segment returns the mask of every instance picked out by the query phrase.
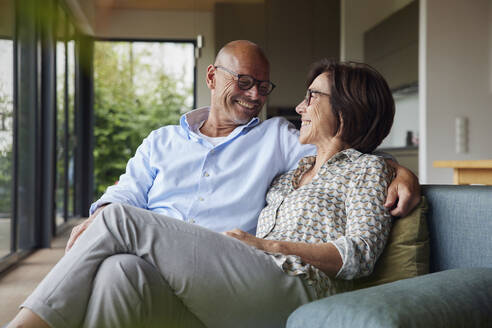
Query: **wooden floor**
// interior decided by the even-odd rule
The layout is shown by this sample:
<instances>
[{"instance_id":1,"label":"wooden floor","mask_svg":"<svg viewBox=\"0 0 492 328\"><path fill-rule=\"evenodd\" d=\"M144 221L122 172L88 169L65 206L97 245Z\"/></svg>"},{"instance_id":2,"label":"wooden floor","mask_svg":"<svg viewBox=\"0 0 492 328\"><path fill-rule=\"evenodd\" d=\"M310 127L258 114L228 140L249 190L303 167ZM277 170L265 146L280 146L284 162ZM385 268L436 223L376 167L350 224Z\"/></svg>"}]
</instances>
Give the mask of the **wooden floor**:
<instances>
[{"instance_id":1,"label":"wooden floor","mask_svg":"<svg viewBox=\"0 0 492 328\"><path fill-rule=\"evenodd\" d=\"M67 227L63 232L52 241L52 247L48 249L42 249L34 252L10 270L0 276L0 328L12 319L18 311L18 307L36 287L44 277L63 255L65 246L68 239L71 228ZM73 225L79 222L74 220Z\"/></svg>"}]
</instances>

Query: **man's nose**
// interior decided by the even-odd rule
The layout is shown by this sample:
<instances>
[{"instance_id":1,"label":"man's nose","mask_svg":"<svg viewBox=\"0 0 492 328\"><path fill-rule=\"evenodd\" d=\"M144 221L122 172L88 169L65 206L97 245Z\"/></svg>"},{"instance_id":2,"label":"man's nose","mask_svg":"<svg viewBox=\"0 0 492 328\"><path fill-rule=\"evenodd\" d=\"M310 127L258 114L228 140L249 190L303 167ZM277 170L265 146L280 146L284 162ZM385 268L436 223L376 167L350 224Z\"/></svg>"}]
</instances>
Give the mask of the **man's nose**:
<instances>
[{"instance_id":1,"label":"man's nose","mask_svg":"<svg viewBox=\"0 0 492 328\"><path fill-rule=\"evenodd\" d=\"M251 88L247 90L247 94L253 99L257 99L261 97L261 95L259 93L259 86L256 82Z\"/></svg>"}]
</instances>

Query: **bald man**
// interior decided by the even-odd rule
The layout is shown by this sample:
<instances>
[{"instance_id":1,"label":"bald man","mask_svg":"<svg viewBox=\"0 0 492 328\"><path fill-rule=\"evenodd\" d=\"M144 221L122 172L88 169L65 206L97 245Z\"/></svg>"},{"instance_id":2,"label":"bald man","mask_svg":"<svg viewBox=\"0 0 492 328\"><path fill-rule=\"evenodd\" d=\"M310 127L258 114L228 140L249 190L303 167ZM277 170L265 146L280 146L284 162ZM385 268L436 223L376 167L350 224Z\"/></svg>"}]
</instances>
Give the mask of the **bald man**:
<instances>
[{"instance_id":1,"label":"bald man","mask_svg":"<svg viewBox=\"0 0 492 328\"><path fill-rule=\"evenodd\" d=\"M235 228L254 234L258 216L265 204L265 194L273 179L278 175L294 168L303 156L314 154L315 148L298 143L298 131L282 117L260 122L257 116L274 86L269 77L269 63L263 51L255 44L248 41L241 40L228 43L219 53L214 64L207 68L206 83L211 92L211 106L190 111L181 117L180 125L163 127L152 132L138 148L117 185L109 187L103 196L91 206L89 219L74 229L67 245L67 254L45 280L53 282L63 276L76 281L83 281L84 277L95 275L92 287L76 291L79 297L72 297L70 315L60 316L38 305L49 289L46 281L24 304L16 322L66 326L69 319L89 327L129 327L158 325L167 322L170 327L202 327L202 322L211 327L259 327L258 322L246 318L262 318L262 326L273 327L283 324L291 310L313 298L310 289L301 283L285 282L286 288L296 295L277 293L278 300L260 298L252 303L243 302L246 297L255 298L263 290L248 290L248 285L241 284L241 271L253 270L258 273L257 287L270 275L278 272L267 273L264 263L245 258L238 261L225 250L228 244L210 243L194 245L194 234L230 231ZM102 234L99 230L104 216L132 217L120 229L133 232L136 237L123 243L136 243L138 252L131 251L132 255L113 255L103 261L97 272L77 263L77 256L84 257L87 252L103 252L103 245L93 249L89 245L99 245ZM185 253L193 258L176 258L165 260L165 272L155 270L156 260L166 258L157 254L151 237L133 226L133 219L148 223L149 234L155 233L152 227L161 228L160 218L174 218L191 224L176 223L162 219L163 225L169 224L170 237L162 233L163 246L157 251L163 254L177 254L176 249L185 249L190 245L215 256L210 258L207 267L198 264L197 257L203 262L197 249ZM390 187L387 205L392 207L398 197L398 205L392 214L403 214L415 205L419 200L418 184L414 176L405 168L397 167L397 177ZM51 302L57 313L62 313L72 289L65 286L66 290ZM205 273L209 266L218 267L230 265L235 269L213 277ZM225 313L217 312L223 302L235 303L234 312ZM127 248L113 249L114 253L129 253ZM196 283L201 276L210 282ZM266 285L261 287L266 292L271 286ZM115 206L105 207L109 204L126 204ZM243 299L234 298L239 293Z\"/></svg>"}]
</instances>

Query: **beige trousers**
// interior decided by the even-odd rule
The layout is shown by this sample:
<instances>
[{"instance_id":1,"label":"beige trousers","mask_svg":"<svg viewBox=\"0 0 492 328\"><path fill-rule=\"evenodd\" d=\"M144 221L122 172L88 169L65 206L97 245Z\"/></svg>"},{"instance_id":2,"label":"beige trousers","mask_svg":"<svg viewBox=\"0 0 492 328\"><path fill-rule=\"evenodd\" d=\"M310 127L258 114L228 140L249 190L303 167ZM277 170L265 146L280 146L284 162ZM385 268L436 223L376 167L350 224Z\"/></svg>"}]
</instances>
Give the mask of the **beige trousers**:
<instances>
[{"instance_id":1,"label":"beige trousers","mask_svg":"<svg viewBox=\"0 0 492 328\"><path fill-rule=\"evenodd\" d=\"M270 256L233 238L209 230L205 228L127 205L111 204L103 210L70 250L51 271L22 306L34 311L53 327L175 327L243 327L283 327L290 313L299 306L316 298L314 289L306 284L300 277L287 275L277 266Z\"/></svg>"}]
</instances>

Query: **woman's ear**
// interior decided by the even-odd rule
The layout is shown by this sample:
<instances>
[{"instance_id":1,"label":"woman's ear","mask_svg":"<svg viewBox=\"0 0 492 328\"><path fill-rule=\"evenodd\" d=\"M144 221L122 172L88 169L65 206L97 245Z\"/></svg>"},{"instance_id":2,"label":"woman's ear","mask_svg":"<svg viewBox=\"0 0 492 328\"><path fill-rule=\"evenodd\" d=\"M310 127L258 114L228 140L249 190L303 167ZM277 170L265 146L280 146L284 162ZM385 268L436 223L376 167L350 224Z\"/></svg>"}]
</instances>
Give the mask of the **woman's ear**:
<instances>
[{"instance_id":1,"label":"woman's ear","mask_svg":"<svg viewBox=\"0 0 492 328\"><path fill-rule=\"evenodd\" d=\"M215 89L215 75L216 69L214 65L209 65L207 69L206 79L206 83L209 89L211 90Z\"/></svg>"},{"instance_id":2,"label":"woman's ear","mask_svg":"<svg viewBox=\"0 0 492 328\"><path fill-rule=\"evenodd\" d=\"M344 127L342 114L340 112L339 115L339 121L340 123L339 128L335 136L337 137L341 137L343 130Z\"/></svg>"}]
</instances>

